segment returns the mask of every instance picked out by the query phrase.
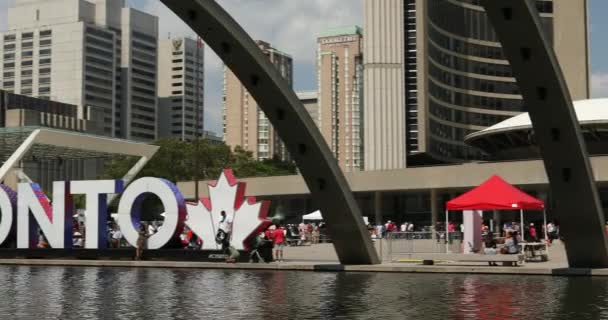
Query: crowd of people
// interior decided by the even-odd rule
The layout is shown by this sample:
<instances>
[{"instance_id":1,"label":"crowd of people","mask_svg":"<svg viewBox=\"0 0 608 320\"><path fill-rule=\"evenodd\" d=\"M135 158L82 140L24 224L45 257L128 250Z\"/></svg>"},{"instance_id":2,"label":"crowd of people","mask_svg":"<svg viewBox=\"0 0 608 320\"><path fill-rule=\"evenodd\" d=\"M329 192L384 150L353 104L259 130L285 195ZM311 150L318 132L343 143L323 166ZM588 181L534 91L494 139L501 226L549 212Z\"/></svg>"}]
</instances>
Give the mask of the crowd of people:
<instances>
[{"instance_id":1,"label":"crowd of people","mask_svg":"<svg viewBox=\"0 0 608 320\"><path fill-rule=\"evenodd\" d=\"M292 245L318 244L321 240L321 229L324 227L322 223L314 223L302 222L299 224L289 224L285 227L287 231L286 235L288 243Z\"/></svg>"},{"instance_id":2,"label":"crowd of people","mask_svg":"<svg viewBox=\"0 0 608 320\"><path fill-rule=\"evenodd\" d=\"M383 238L387 236L388 233L394 233L399 232L403 233L410 232L415 232L415 225L411 222L404 222L400 225L396 223L389 219L385 224L380 223L375 225L368 224L368 229L373 240L374 239Z\"/></svg>"},{"instance_id":3,"label":"crowd of people","mask_svg":"<svg viewBox=\"0 0 608 320\"><path fill-rule=\"evenodd\" d=\"M396 223L389 219L386 223L372 224L366 225L373 239L385 238L392 233L398 234L398 237L415 239L418 238L431 238L430 236L434 231L437 239L445 239L446 227L444 222L436 222L434 229L429 226L423 226L419 228L412 222L404 222L400 224ZM521 236L522 232L526 241L531 242L537 242L544 238L545 230L544 224L536 222L532 222L526 225L522 228L520 222L508 222L503 224L500 233L496 230L492 231L499 237L506 237L509 232L513 233L516 232ZM559 226L553 222L548 222L546 226L547 237L550 242L560 238L559 231ZM457 235L464 233L464 224L459 222L449 221L447 225L447 233ZM482 222L482 234L490 233L490 227L486 224ZM608 221L606 224L606 232L608 236ZM414 235L418 233L421 235Z\"/></svg>"},{"instance_id":4,"label":"crowd of people","mask_svg":"<svg viewBox=\"0 0 608 320\"><path fill-rule=\"evenodd\" d=\"M303 222L298 225L291 224L284 226L275 223L249 241L248 250L249 262L268 262L275 261L282 262L284 258L284 249L290 240L293 245L314 244L319 243L322 224L308 223ZM232 246L230 242L232 234L232 222L223 210L222 212L215 240L216 244L225 255L227 262L233 263L238 261L241 253ZM139 260L143 259L143 254L147 244L147 239L158 231L163 223L154 221L152 222L141 222L139 226L134 259ZM172 248L182 248L190 250L200 250L203 246L202 239L192 230L186 226L180 236L179 243L168 244ZM114 221L109 221L107 227L108 248L126 248L131 247L126 240L118 224ZM84 248L86 231L84 223L75 219L73 225L73 248ZM37 244L37 248L48 248L49 244L43 233L39 232Z\"/></svg>"},{"instance_id":5,"label":"crowd of people","mask_svg":"<svg viewBox=\"0 0 608 320\"><path fill-rule=\"evenodd\" d=\"M284 246L291 245L318 244L321 240L323 224L301 222L300 224L289 224L285 225L273 224L268 229L251 239L248 252L250 262L257 262L284 261ZM520 223L513 221L502 224L501 232L491 231L487 224L482 224L482 234L485 254L491 254L502 253L506 254L519 252L518 245L521 241L532 242L538 242L545 238L545 225L532 222L522 227ZM440 221L432 228L428 226L417 227L414 223L405 221L400 224L389 220L387 222L373 225L366 225L373 240L387 237L394 232L398 238L409 239L421 239L435 232L437 241L444 240L447 228L450 243L465 232L463 223L450 221L446 224ZM226 262L237 262L241 253L230 244L232 229L232 222L222 210L215 241L226 257ZM142 222L139 228L136 248L135 259L142 259L148 238L157 232L163 222ZM203 247L202 239L186 226L178 243L171 244L171 248L183 248L191 250L199 250ZM108 248L119 248L130 247L116 222L110 220L107 230ZM73 248L85 248L85 229L83 221L74 220L73 226ZM548 244L555 240L560 238L559 227L555 222L549 222L546 226ZM45 236L39 232L38 243L38 248L48 248L49 244ZM503 245L500 251L496 251L498 241ZM608 220L606 226L606 232L608 236Z\"/></svg>"}]
</instances>

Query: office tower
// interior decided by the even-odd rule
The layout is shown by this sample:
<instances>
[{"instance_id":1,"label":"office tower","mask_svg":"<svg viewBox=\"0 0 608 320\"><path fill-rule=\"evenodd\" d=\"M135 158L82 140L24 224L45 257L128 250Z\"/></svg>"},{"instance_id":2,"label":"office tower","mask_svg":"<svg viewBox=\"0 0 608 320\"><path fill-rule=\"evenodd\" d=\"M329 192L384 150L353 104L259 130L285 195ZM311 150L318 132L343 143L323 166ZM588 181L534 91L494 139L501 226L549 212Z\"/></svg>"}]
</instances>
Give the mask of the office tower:
<instances>
[{"instance_id":1,"label":"office tower","mask_svg":"<svg viewBox=\"0 0 608 320\"><path fill-rule=\"evenodd\" d=\"M362 45L362 29L356 26L333 29L326 31L319 36L317 41L318 45L318 96L319 126L322 133L342 169L348 172L363 169L363 145L362 118L363 68Z\"/></svg>"},{"instance_id":2,"label":"office tower","mask_svg":"<svg viewBox=\"0 0 608 320\"><path fill-rule=\"evenodd\" d=\"M156 84L158 22L156 17L124 6L124 0L17 0L15 6L9 9L8 30L0 34L0 53L3 58L0 70L2 75L1 88L11 92L83 106L93 106L103 110L104 135L151 142L157 137L156 119L157 115Z\"/></svg>"},{"instance_id":3,"label":"office tower","mask_svg":"<svg viewBox=\"0 0 608 320\"><path fill-rule=\"evenodd\" d=\"M158 78L159 110L158 125L160 138L173 138L192 141L197 133L200 138L203 134L204 92L204 50L202 40L196 40L188 38L173 38L159 41Z\"/></svg>"},{"instance_id":4,"label":"office tower","mask_svg":"<svg viewBox=\"0 0 608 320\"><path fill-rule=\"evenodd\" d=\"M364 49L365 166L366 170L382 170L445 162L462 162L486 158L478 149L463 144L464 137L527 110L500 43L483 9L476 0L365 0ZM587 0L582 0L535 1L543 28L558 57L573 100L589 98L589 72L587 26Z\"/></svg>"},{"instance_id":5,"label":"office tower","mask_svg":"<svg viewBox=\"0 0 608 320\"><path fill-rule=\"evenodd\" d=\"M261 160L276 158L286 160L290 158L285 147L267 118L256 102L239 80L226 66L224 72L223 114L224 136L224 142L233 148L238 146L253 153L254 158ZM269 43L262 41L255 41L259 47L290 85L292 85L292 74L293 64L291 56L272 47Z\"/></svg>"}]
</instances>

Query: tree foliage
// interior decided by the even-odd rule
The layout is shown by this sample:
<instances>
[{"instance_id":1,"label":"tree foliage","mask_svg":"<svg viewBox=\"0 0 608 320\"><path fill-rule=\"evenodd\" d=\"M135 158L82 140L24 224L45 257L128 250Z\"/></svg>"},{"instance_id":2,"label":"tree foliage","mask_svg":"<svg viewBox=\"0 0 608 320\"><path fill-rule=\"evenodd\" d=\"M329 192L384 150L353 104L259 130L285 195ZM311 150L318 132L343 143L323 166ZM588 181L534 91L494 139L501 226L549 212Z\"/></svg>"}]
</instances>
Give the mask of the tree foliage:
<instances>
[{"instance_id":1,"label":"tree foliage","mask_svg":"<svg viewBox=\"0 0 608 320\"><path fill-rule=\"evenodd\" d=\"M198 180L212 180L217 178L223 169L231 168L237 177L243 178L248 177L286 175L296 174L296 168L294 164L276 159L260 161L254 159L252 153L239 147L232 150L226 144L213 144L209 140L203 139L198 141L198 149L194 142L182 141L174 139L161 139L153 144L160 146L159 150L138 175L138 177L149 176L163 178L174 182L194 180L197 166L195 156L198 161ZM118 156L111 159L104 171L103 178L110 179L122 178L132 166L136 163L137 159L133 157Z\"/></svg>"}]
</instances>

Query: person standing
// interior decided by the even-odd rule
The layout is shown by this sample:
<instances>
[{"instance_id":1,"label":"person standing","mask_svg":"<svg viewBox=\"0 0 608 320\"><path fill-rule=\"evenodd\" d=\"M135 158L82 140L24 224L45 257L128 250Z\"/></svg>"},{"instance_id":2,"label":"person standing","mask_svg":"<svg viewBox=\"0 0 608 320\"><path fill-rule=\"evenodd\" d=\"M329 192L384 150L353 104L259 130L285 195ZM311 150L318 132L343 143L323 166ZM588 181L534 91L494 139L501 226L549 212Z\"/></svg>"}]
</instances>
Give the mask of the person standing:
<instances>
[{"instance_id":1,"label":"person standing","mask_svg":"<svg viewBox=\"0 0 608 320\"><path fill-rule=\"evenodd\" d=\"M305 226L307 227L306 234L306 238L308 242L312 243L312 237L313 227L312 223L309 223Z\"/></svg>"},{"instance_id":2,"label":"person standing","mask_svg":"<svg viewBox=\"0 0 608 320\"><path fill-rule=\"evenodd\" d=\"M530 223L529 229L530 241L533 242L538 242L537 231L535 227L534 223Z\"/></svg>"},{"instance_id":3,"label":"person standing","mask_svg":"<svg viewBox=\"0 0 608 320\"><path fill-rule=\"evenodd\" d=\"M138 237L136 245L136 255L135 260L142 260L143 254L144 249L145 249L148 236L147 232L147 228L143 222L140 226L140 229L138 233Z\"/></svg>"},{"instance_id":4,"label":"person standing","mask_svg":"<svg viewBox=\"0 0 608 320\"><path fill-rule=\"evenodd\" d=\"M549 244L551 244L553 240L557 239L556 238L556 228L554 223L553 222L549 222L547 225L547 231L549 239ZM606 226L606 232L608 236L608 220Z\"/></svg>"},{"instance_id":5,"label":"person standing","mask_svg":"<svg viewBox=\"0 0 608 320\"><path fill-rule=\"evenodd\" d=\"M225 211L223 209L221 212L221 217L219 225L219 229L224 231L226 234L226 235L230 236L231 234L232 223L232 219L228 217Z\"/></svg>"},{"instance_id":6,"label":"person standing","mask_svg":"<svg viewBox=\"0 0 608 320\"><path fill-rule=\"evenodd\" d=\"M221 244L222 252L226 253L230 245L231 235L232 221L223 209L221 212L221 218L219 224L218 231L216 235L216 243Z\"/></svg>"},{"instance_id":7,"label":"person standing","mask_svg":"<svg viewBox=\"0 0 608 320\"><path fill-rule=\"evenodd\" d=\"M376 233L378 238L382 238L383 236L383 225L384 224L381 223L377 224L375 228L376 228Z\"/></svg>"},{"instance_id":8,"label":"person standing","mask_svg":"<svg viewBox=\"0 0 608 320\"><path fill-rule=\"evenodd\" d=\"M299 238L298 245L305 245L307 240L307 225L303 222L301 223L300 223L298 231L299 231ZM279 229L281 228L276 228Z\"/></svg>"},{"instance_id":9,"label":"person standing","mask_svg":"<svg viewBox=\"0 0 608 320\"><path fill-rule=\"evenodd\" d=\"M112 239L111 243L113 248L120 248L121 246L121 240L123 236L118 225L115 225L113 230L112 231L111 235Z\"/></svg>"},{"instance_id":10,"label":"person standing","mask_svg":"<svg viewBox=\"0 0 608 320\"><path fill-rule=\"evenodd\" d=\"M284 231L281 227L277 227L271 234L271 239L274 245L275 256L275 260L278 262L282 262L283 260L283 253L285 245L285 235Z\"/></svg>"},{"instance_id":11,"label":"person standing","mask_svg":"<svg viewBox=\"0 0 608 320\"><path fill-rule=\"evenodd\" d=\"M313 223L312 240L313 244L318 244L320 239L320 230L318 225L314 224Z\"/></svg>"}]
</instances>

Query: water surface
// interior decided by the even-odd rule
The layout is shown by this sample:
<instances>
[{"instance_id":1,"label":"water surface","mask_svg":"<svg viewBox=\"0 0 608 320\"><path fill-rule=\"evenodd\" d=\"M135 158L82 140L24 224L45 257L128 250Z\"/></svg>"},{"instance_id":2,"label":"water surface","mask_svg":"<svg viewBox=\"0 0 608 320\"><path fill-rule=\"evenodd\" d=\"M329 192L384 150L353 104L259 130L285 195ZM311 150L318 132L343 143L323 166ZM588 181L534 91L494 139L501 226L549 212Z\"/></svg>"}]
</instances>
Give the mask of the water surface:
<instances>
[{"instance_id":1,"label":"water surface","mask_svg":"<svg viewBox=\"0 0 608 320\"><path fill-rule=\"evenodd\" d=\"M0 319L295 319L560 319L608 319L608 278L579 278L523 276L356 273L334 273L142 269L38 267L0 267Z\"/></svg>"}]
</instances>

